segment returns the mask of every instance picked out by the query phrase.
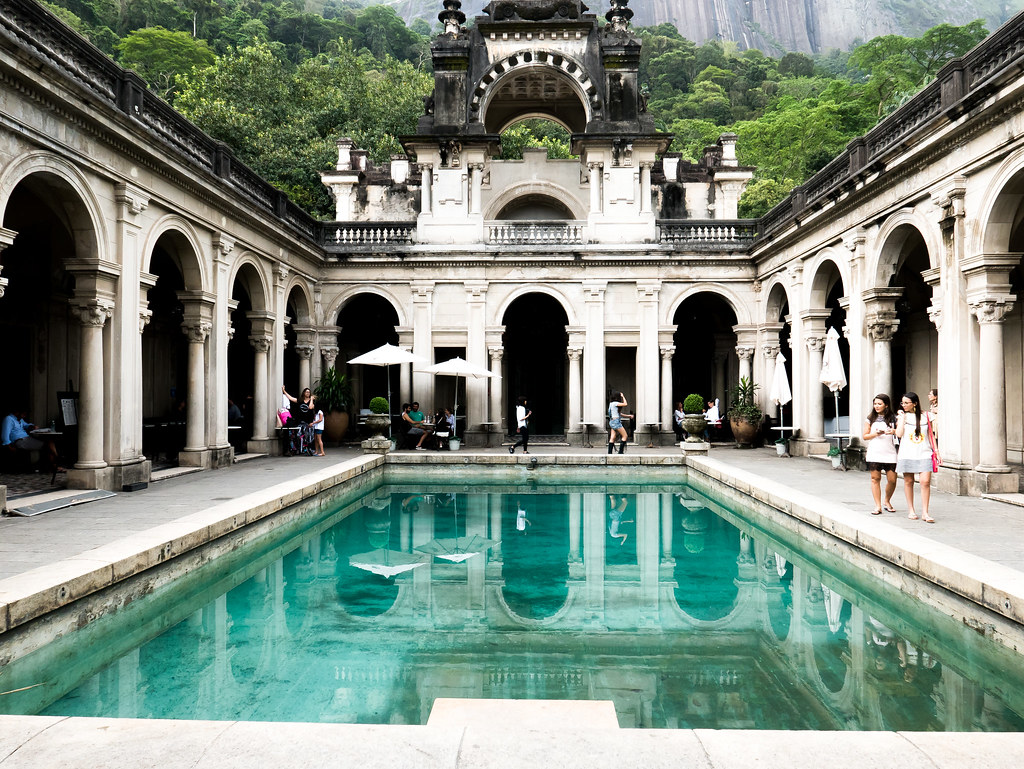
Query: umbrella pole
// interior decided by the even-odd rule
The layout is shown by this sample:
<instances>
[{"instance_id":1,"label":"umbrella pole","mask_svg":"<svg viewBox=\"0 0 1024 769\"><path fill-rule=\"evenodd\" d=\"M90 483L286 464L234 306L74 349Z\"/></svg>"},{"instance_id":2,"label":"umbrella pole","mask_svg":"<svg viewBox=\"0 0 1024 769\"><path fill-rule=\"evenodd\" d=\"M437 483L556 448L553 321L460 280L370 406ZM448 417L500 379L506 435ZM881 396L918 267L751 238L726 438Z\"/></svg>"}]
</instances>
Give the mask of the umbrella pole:
<instances>
[{"instance_id":1,"label":"umbrella pole","mask_svg":"<svg viewBox=\"0 0 1024 769\"><path fill-rule=\"evenodd\" d=\"M390 364L386 364L385 369L386 367L387 392L388 396L389 434L389 439L392 438L392 409L390 385Z\"/></svg>"}]
</instances>

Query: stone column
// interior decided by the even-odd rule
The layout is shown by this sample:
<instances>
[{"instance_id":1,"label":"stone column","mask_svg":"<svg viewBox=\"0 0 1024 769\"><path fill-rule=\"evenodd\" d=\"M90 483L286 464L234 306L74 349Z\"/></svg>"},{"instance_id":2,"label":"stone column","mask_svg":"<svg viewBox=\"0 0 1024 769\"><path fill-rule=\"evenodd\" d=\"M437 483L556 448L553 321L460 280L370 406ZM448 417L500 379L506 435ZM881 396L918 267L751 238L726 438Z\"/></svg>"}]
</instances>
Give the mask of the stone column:
<instances>
[{"instance_id":1,"label":"stone column","mask_svg":"<svg viewBox=\"0 0 1024 769\"><path fill-rule=\"evenodd\" d=\"M105 409L103 331L106 321L113 315L114 303L110 299L82 298L73 300L72 311L81 325L81 348L80 371L78 460L75 465L75 470L97 470L105 468L103 422ZM77 483L73 484L69 478L69 485L81 488Z\"/></svg>"},{"instance_id":2,"label":"stone column","mask_svg":"<svg viewBox=\"0 0 1024 769\"><path fill-rule=\"evenodd\" d=\"M484 164L480 163L470 164L471 182L470 207L470 214L482 214L482 184Z\"/></svg>"},{"instance_id":3,"label":"stone column","mask_svg":"<svg viewBox=\"0 0 1024 769\"><path fill-rule=\"evenodd\" d=\"M673 359L676 348L672 345L660 345L661 361L661 428L664 433L674 430L674 386L672 368ZM686 397L680 394L680 398Z\"/></svg>"},{"instance_id":4,"label":"stone column","mask_svg":"<svg viewBox=\"0 0 1024 769\"><path fill-rule=\"evenodd\" d=\"M774 380L776 360L780 349L777 331L774 336L769 332L767 340L762 346L762 353L764 357L764 368L765 376L761 394L764 399L764 410L774 419L779 417L779 409L777 404L769 399L771 387Z\"/></svg>"},{"instance_id":5,"label":"stone column","mask_svg":"<svg viewBox=\"0 0 1024 769\"><path fill-rule=\"evenodd\" d=\"M584 356L584 415L586 423L603 429L605 422L606 394L605 317L605 295L607 280L585 280L583 284L584 298L586 309L587 327Z\"/></svg>"},{"instance_id":6,"label":"stone column","mask_svg":"<svg viewBox=\"0 0 1024 769\"><path fill-rule=\"evenodd\" d=\"M808 386L808 423L805 427L805 436L808 440L817 441L824 441L824 416L821 386L818 380L822 369L823 351L826 339L825 334L806 336L804 340L808 351L808 371L811 376Z\"/></svg>"},{"instance_id":7,"label":"stone column","mask_svg":"<svg viewBox=\"0 0 1024 769\"><path fill-rule=\"evenodd\" d=\"M205 424L205 417L207 400L206 379L206 341L212 329L212 322L202 317L188 317L188 311L186 307L186 318L182 325L182 329L188 339L186 439L184 450L179 457L179 463L186 466L204 466L205 454L207 447Z\"/></svg>"},{"instance_id":8,"label":"stone column","mask_svg":"<svg viewBox=\"0 0 1024 769\"><path fill-rule=\"evenodd\" d=\"M505 433L505 417L502 406L503 400L504 381L501 377L502 369L503 347L491 345L488 349L490 361L490 371L496 376L491 379L489 421L494 422L494 432L498 437L499 442Z\"/></svg>"},{"instance_id":9,"label":"stone column","mask_svg":"<svg viewBox=\"0 0 1024 769\"><path fill-rule=\"evenodd\" d=\"M0 227L0 254L8 247L12 245L17 236L17 232L6 228ZM4 296L6 288L9 283L9 279L0 277L0 299ZM0 273L2 273L3 265L0 265Z\"/></svg>"},{"instance_id":10,"label":"stone column","mask_svg":"<svg viewBox=\"0 0 1024 769\"><path fill-rule=\"evenodd\" d=\"M745 344L736 346L735 350L739 360L739 379L741 380L745 378L752 381L752 361L755 350L754 346Z\"/></svg>"},{"instance_id":11,"label":"stone column","mask_svg":"<svg viewBox=\"0 0 1024 769\"><path fill-rule=\"evenodd\" d=\"M640 192L639 209L641 214L646 214L651 212L651 179L652 163L643 161L640 165Z\"/></svg>"},{"instance_id":12,"label":"stone column","mask_svg":"<svg viewBox=\"0 0 1024 769\"><path fill-rule=\"evenodd\" d=\"M891 344L899 325L899 321L894 312L890 315L886 313L877 313L866 318L866 326L868 334L873 343L873 390L872 399L876 393L891 393L892 383ZM896 398L895 392L891 397Z\"/></svg>"},{"instance_id":13,"label":"stone column","mask_svg":"<svg viewBox=\"0 0 1024 769\"><path fill-rule=\"evenodd\" d=\"M567 434L578 434L582 431L581 426L583 418L582 403L582 392L581 361L583 354L583 347L567 347L568 367L568 397ZM575 441L569 441L571 445Z\"/></svg>"},{"instance_id":14,"label":"stone column","mask_svg":"<svg viewBox=\"0 0 1024 769\"><path fill-rule=\"evenodd\" d=\"M486 304L488 285L487 281L473 281L465 281L467 317L466 340L466 361L486 369L489 362L485 335L486 319ZM465 377L466 387L466 401L462 409L466 417L465 430L467 435L472 432L479 436L483 429L481 423L487 421L488 378Z\"/></svg>"},{"instance_id":15,"label":"stone column","mask_svg":"<svg viewBox=\"0 0 1024 769\"><path fill-rule=\"evenodd\" d=\"M659 392L659 362L658 312L661 281L637 281L639 316L639 337L637 351L637 431L650 441L653 434L659 430L660 410L658 406Z\"/></svg>"},{"instance_id":16,"label":"stone column","mask_svg":"<svg viewBox=\"0 0 1024 769\"><path fill-rule=\"evenodd\" d=\"M322 373L335 366L335 362L339 353L339 349L336 345L330 344L332 345L322 345L320 351L322 363L321 367Z\"/></svg>"},{"instance_id":17,"label":"stone column","mask_svg":"<svg viewBox=\"0 0 1024 769\"><path fill-rule=\"evenodd\" d=\"M433 164L421 163L421 215L432 215L432 194Z\"/></svg>"},{"instance_id":18,"label":"stone column","mask_svg":"<svg viewBox=\"0 0 1024 769\"><path fill-rule=\"evenodd\" d=\"M978 373L980 402L982 406L978 411L978 424L980 439L980 462L975 469L981 473L1008 473L1010 469L1006 461L1005 381L1003 332L1005 318L1013 306L1014 296L1007 296L1000 299L992 298L970 301L969 306L980 326Z\"/></svg>"},{"instance_id":19,"label":"stone column","mask_svg":"<svg viewBox=\"0 0 1024 769\"><path fill-rule=\"evenodd\" d=\"M601 191L603 174L603 165L600 163L588 162L590 189L590 214L595 215L601 213L603 207Z\"/></svg>"},{"instance_id":20,"label":"stone column","mask_svg":"<svg viewBox=\"0 0 1024 769\"><path fill-rule=\"evenodd\" d=\"M253 441L265 441L269 439L269 407L267 393L269 385L268 381L269 355L273 339L269 334L254 334L248 338L255 351L254 360L254 408Z\"/></svg>"},{"instance_id":21,"label":"stone column","mask_svg":"<svg viewBox=\"0 0 1024 769\"><path fill-rule=\"evenodd\" d=\"M299 386L298 388L300 392L307 387L312 388L312 358L315 348L314 344L304 343L300 343L295 345L295 350L299 358Z\"/></svg>"},{"instance_id":22,"label":"stone column","mask_svg":"<svg viewBox=\"0 0 1024 769\"><path fill-rule=\"evenodd\" d=\"M414 281L409 285L412 291L413 313L413 353L428 362L427 366L434 363L432 303L435 281ZM433 374L413 370L413 388L412 397L422 405L434 404Z\"/></svg>"}]
</instances>

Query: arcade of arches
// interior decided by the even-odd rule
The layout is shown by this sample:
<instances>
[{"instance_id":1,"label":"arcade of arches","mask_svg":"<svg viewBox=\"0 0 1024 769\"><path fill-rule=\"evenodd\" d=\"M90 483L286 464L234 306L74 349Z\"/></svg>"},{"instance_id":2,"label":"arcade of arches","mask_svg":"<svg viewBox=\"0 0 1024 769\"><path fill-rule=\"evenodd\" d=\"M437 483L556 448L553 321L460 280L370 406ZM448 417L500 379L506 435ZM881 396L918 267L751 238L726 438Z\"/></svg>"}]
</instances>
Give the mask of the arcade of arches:
<instances>
[{"instance_id":1,"label":"arcade of arches","mask_svg":"<svg viewBox=\"0 0 1024 769\"><path fill-rule=\"evenodd\" d=\"M693 391L727 406L729 390L741 376L753 377L761 407L779 419L768 392L781 352L794 396L780 417L796 430L795 453L824 453L835 429L856 434L875 393L939 389L943 468L936 483L961 494L1016 490L1024 451L1024 325L1019 297L1024 285L1024 132L1008 133L983 115L922 125L936 147L956 147L938 162L913 145L878 173L783 223L737 221L736 201L753 172L736 160L736 136L725 134L698 164L667 151L671 138L656 131L637 86L640 42L622 17L601 28L590 14L573 21L574 37L554 33L570 22L486 19L467 29L455 14L434 47L436 92L403 156L378 169L348 140L339 141L338 167L322 176L337 200L337 222L313 223L277 192L260 186L223 155L203 166L203 141L182 120L175 146L139 142L136 126L161 113L145 95L128 91L120 101L58 66L50 76L68 85L64 97L35 93L39 69L28 66L48 40L29 41L16 23L3 43L19 53L1 66L25 90L11 89L0 155L0 351L10 371L0 384L0 406L23 405L38 424L56 420L65 428L70 486L114 488L149 478L154 458L210 468L226 465L237 451L276 451L275 412L283 383L293 392L314 383L332 365L351 375L357 409L389 390L395 403L416 399L427 409L459 402L468 445L498 445L512 430L511 403L522 394L534 405L535 429L579 446L604 429L609 388L623 391L635 415L637 442L671 443L673 404ZM523 117L545 118L571 128L574 159L554 160L532 150L516 161L498 161L499 131ZM500 377L456 381L398 365L387 369L349 366L347 360L388 341L432 363L457 354ZM836 329L848 383L837 403L818 380L828 329ZM1022 120L1009 85L984 109ZM544 36L503 36L503 24L536 24ZM79 136L59 117L77 110L90 128ZM1024 90L1024 75L1009 67L1000 80ZM60 408L65 394L77 400L77 412ZM1015 18L1009 33L1024 37L1024 22ZM13 0L13 19L29 1ZM233 425L231 405L245 416Z\"/></svg>"}]
</instances>

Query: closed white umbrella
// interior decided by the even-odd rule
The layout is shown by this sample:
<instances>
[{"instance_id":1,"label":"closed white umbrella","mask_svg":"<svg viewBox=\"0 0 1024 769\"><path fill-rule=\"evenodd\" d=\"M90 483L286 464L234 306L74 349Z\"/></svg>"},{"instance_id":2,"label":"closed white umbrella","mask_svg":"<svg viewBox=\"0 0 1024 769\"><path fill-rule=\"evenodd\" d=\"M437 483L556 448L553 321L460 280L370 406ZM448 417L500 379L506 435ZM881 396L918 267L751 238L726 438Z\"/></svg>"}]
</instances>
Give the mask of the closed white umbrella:
<instances>
[{"instance_id":1,"label":"closed white umbrella","mask_svg":"<svg viewBox=\"0 0 1024 769\"><path fill-rule=\"evenodd\" d=\"M470 377L477 379L484 378L500 377L484 367L468 362L460 357L456 357L419 370L426 373ZM456 391L453 414L457 419L457 397L458 389L456 385ZM456 437L454 429L451 436Z\"/></svg>"},{"instance_id":2,"label":"closed white umbrella","mask_svg":"<svg viewBox=\"0 0 1024 769\"><path fill-rule=\"evenodd\" d=\"M776 356L774 375L769 390L769 401L778 405L779 409L779 426L783 427L783 406L792 400L792 393L785 367L786 358L781 351Z\"/></svg>"},{"instance_id":3,"label":"closed white umbrella","mask_svg":"<svg viewBox=\"0 0 1024 769\"><path fill-rule=\"evenodd\" d=\"M820 382L829 388L834 395L835 405L836 431L839 432L838 394L840 390L847 386L847 382L838 342L839 338L838 332L833 327L828 329L823 356L821 372L819 378Z\"/></svg>"},{"instance_id":4,"label":"closed white umbrella","mask_svg":"<svg viewBox=\"0 0 1024 769\"><path fill-rule=\"evenodd\" d=\"M410 363L425 363L425 359L399 347L391 344L385 344L348 361L349 364L381 366L386 367L387 395L390 418L391 412L391 402L389 366ZM389 438L391 434L391 426L389 421Z\"/></svg>"}]
</instances>

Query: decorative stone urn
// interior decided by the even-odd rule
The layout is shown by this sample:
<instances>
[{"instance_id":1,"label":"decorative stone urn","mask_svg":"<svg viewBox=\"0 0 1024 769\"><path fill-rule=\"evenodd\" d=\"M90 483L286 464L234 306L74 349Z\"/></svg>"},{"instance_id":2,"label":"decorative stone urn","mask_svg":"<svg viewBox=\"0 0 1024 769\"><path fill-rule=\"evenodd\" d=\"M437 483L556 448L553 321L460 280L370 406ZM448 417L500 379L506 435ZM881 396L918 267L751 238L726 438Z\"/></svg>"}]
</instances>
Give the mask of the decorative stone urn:
<instances>
[{"instance_id":1,"label":"decorative stone urn","mask_svg":"<svg viewBox=\"0 0 1024 769\"><path fill-rule=\"evenodd\" d=\"M704 440L703 436L707 426L707 421L702 413L696 413L694 414L684 414L682 421L682 427L686 431L687 435L685 442L698 443Z\"/></svg>"},{"instance_id":2,"label":"decorative stone urn","mask_svg":"<svg viewBox=\"0 0 1024 769\"><path fill-rule=\"evenodd\" d=\"M362 450L366 453L387 454L391 449L391 439L383 434L390 424L390 416L387 414L371 414L366 417L365 422L372 432L371 437L361 442Z\"/></svg>"}]
</instances>

